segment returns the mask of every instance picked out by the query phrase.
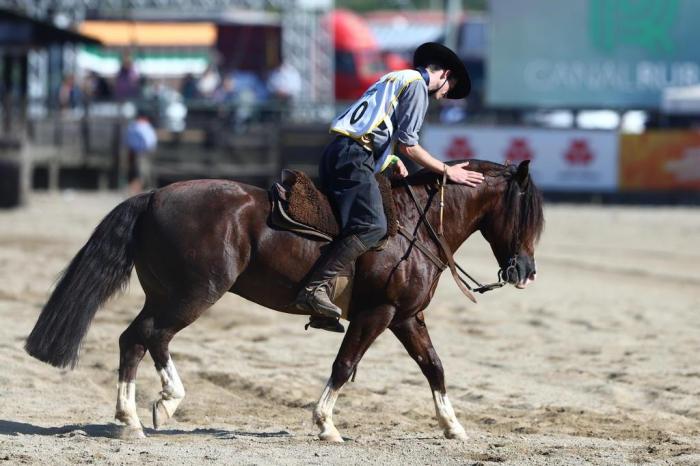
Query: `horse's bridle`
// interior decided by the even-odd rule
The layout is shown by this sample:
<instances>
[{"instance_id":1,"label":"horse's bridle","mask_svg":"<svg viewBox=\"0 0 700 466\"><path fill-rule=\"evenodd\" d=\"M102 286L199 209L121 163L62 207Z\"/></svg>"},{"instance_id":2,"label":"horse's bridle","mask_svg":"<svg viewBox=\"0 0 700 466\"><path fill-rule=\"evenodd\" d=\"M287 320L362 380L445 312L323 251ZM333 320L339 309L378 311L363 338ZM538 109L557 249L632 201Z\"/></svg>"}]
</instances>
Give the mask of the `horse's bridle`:
<instances>
[{"instance_id":1,"label":"horse's bridle","mask_svg":"<svg viewBox=\"0 0 700 466\"><path fill-rule=\"evenodd\" d=\"M404 179L403 181L420 215L419 219L412 234L407 228L399 223L398 232L408 239L411 244L404 257L405 259L410 253L410 248L414 245L442 270L449 267L453 277L460 290L471 300L476 303L476 300L471 292L483 293L500 288L508 283L507 279L511 271L517 271L517 253L510 258L508 266L499 269L497 275L498 281L484 285L475 279L459 265L455 262L452 252L443 235L444 187L447 180L446 168L440 184L440 217L439 233L436 233L426 215L432 201L432 193L427 202L426 210L422 208L409 183ZM418 229L424 221L432 238L438 245L447 260L447 265L429 249L417 236ZM473 288L459 273L460 272L477 286Z\"/></svg>"}]
</instances>

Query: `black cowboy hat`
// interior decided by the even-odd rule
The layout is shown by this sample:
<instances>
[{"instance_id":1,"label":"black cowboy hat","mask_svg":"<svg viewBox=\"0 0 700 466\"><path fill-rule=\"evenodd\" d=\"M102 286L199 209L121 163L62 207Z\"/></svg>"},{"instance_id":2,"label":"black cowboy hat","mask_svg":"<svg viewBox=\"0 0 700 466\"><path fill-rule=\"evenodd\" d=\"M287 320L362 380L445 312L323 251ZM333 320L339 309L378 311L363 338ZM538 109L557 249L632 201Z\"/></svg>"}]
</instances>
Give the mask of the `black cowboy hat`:
<instances>
[{"instance_id":1,"label":"black cowboy hat","mask_svg":"<svg viewBox=\"0 0 700 466\"><path fill-rule=\"evenodd\" d=\"M470 93L471 83L466 67L459 57L451 50L447 47L441 44L433 42L429 42L421 45L415 50L413 62L414 67L424 67L430 64L439 64L452 71L452 76L457 78L457 84L445 96L450 99L460 99L464 98Z\"/></svg>"}]
</instances>

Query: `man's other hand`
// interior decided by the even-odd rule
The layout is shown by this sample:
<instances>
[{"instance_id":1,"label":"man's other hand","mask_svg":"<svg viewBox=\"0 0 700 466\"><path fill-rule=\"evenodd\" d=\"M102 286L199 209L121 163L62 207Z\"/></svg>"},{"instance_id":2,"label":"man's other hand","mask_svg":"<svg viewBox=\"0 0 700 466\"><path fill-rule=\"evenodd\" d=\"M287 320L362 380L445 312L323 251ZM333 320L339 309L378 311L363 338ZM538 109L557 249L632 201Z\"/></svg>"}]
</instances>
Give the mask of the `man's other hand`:
<instances>
[{"instance_id":1,"label":"man's other hand","mask_svg":"<svg viewBox=\"0 0 700 466\"><path fill-rule=\"evenodd\" d=\"M399 159L395 162L395 163L393 167L392 176L394 178L398 178L398 179L407 177L408 175L408 171L403 162Z\"/></svg>"}]
</instances>

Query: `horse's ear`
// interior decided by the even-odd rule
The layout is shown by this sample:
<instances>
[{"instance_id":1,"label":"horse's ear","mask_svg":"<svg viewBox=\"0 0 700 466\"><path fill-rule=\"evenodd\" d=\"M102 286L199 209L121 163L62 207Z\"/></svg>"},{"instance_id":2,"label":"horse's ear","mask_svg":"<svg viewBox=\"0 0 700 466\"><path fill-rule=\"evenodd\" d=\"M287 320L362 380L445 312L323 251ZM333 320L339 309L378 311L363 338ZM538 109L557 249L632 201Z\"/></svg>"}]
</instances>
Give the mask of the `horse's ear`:
<instances>
[{"instance_id":1,"label":"horse's ear","mask_svg":"<svg viewBox=\"0 0 700 466\"><path fill-rule=\"evenodd\" d=\"M521 188L523 188L526 186L528 178L530 160L524 160L518 165L516 173L515 178Z\"/></svg>"}]
</instances>

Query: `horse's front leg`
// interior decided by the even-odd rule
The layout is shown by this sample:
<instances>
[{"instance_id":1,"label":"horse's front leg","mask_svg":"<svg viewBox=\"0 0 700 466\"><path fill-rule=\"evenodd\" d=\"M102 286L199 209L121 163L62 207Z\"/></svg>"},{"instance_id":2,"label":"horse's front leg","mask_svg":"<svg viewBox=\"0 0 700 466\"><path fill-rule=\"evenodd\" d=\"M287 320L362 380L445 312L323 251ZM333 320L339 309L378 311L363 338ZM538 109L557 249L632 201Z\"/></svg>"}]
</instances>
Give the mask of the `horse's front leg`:
<instances>
[{"instance_id":1,"label":"horse's front leg","mask_svg":"<svg viewBox=\"0 0 700 466\"><path fill-rule=\"evenodd\" d=\"M340 390L352 374L365 352L374 341L387 327L394 315L395 309L390 306L381 306L354 318L349 325L345 336L332 368L332 373L313 412L313 421L320 428L319 439L327 441L342 442L343 440L333 423L332 418L333 409Z\"/></svg>"},{"instance_id":2,"label":"horse's front leg","mask_svg":"<svg viewBox=\"0 0 700 466\"><path fill-rule=\"evenodd\" d=\"M445 437L466 440L467 436L464 429L457 419L451 404L447 396L444 381L444 371L440 360L433 346L423 319L423 315L421 311L415 316L407 319L391 327L392 331L401 342L411 356L417 363L428 381L432 391L437 416L440 427L443 429Z\"/></svg>"}]
</instances>

